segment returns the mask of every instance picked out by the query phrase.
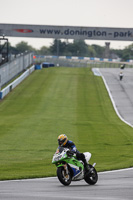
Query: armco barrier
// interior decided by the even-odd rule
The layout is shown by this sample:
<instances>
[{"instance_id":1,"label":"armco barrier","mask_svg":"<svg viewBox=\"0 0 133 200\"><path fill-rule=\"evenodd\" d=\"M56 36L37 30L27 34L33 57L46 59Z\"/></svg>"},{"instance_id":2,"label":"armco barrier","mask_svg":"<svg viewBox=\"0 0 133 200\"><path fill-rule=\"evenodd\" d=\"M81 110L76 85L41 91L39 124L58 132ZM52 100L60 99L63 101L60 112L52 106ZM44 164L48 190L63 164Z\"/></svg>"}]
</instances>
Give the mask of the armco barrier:
<instances>
[{"instance_id":1,"label":"armco barrier","mask_svg":"<svg viewBox=\"0 0 133 200\"><path fill-rule=\"evenodd\" d=\"M33 53L24 53L26 54L22 54L16 55L16 57L12 60L10 60L10 61L6 63L1 65L0 68L0 87L2 87L6 84L11 80L22 72L26 70L29 66L33 64Z\"/></svg>"},{"instance_id":2,"label":"armco barrier","mask_svg":"<svg viewBox=\"0 0 133 200\"><path fill-rule=\"evenodd\" d=\"M28 76L35 70L35 66L33 65L32 67L28 69L19 77L7 86L2 90L1 89L0 95L0 99L2 99L13 89L20 83Z\"/></svg>"},{"instance_id":3,"label":"armco barrier","mask_svg":"<svg viewBox=\"0 0 133 200\"><path fill-rule=\"evenodd\" d=\"M81 60L96 61L104 61L108 62L106 61L113 62L120 62L120 59L115 59L103 58L89 57L84 57L78 56L80 57L74 56L57 56L43 55L35 55L33 56L34 62L36 60L40 60L41 62L45 60L43 59L48 59L46 58L50 59L54 58L55 59L67 59L65 60L69 59L74 60L76 59ZM129 62L128 60L127 62Z\"/></svg>"},{"instance_id":4,"label":"armco barrier","mask_svg":"<svg viewBox=\"0 0 133 200\"><path fill-rule=\"evenodd\" d=\"M35 63L36 62L47 62L54 63L56 67L57 66L75 67L90 67L97 68L103 67L101 68L108 67L116 68L120 67L121 64L126 64L126 67L133 67L133 60L132 60L125 62L120 62L120 59L115 59L101 58L89 57L85 57L67 56L59 56L41 55L34 55L33 59Z\"/></svg>"}]
</instances>

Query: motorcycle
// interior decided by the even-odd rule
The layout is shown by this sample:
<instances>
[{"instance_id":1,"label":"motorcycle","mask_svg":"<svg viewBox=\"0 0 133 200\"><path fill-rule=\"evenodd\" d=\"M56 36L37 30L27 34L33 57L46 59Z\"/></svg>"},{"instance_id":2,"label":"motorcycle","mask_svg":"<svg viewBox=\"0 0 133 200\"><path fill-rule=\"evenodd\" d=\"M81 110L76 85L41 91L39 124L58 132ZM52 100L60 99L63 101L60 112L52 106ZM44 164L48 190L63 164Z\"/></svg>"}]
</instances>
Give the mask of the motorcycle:
<instances>
[{"instance_id":1,"label":"motorcycle","mask_svg":"<svg viewBox=\"0 0 133 200\"><path fill-rule=\"evenodd\" d=\"M90 171L86 171L84 167L84 165L82 161L76 159L76 155L71 152L68 148L60 147L59 147L53 156L52 163L53 164L55 164L57 168L57 176L59 180L63 185L67 186L71 184L71 181L79 181L83 179L89 184L92 185L96 184L98 180L98 176L97 172L95 168L96 163L95 163L92 165L88 163L88 161L89 161L91 157L91 153L87 152L84 153L85 157L88 164L89 170Z\"/></svg>"}]
</instances>

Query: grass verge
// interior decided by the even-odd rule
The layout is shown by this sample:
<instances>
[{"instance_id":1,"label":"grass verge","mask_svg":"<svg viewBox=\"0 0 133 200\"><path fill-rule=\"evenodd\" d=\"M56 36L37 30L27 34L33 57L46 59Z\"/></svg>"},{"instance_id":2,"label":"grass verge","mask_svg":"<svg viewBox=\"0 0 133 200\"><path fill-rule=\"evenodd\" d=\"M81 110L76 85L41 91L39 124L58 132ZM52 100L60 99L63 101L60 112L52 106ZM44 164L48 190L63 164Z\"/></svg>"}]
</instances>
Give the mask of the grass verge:
<instances>
[{"instance_id":1,"label":"grass verge","mask_svg":"<svg viewBox=\"0 0 133 200\"><path fill-rule=\"evenodd\" d=\"M52 157L57 147L57 136L62 133L68 134L69 139L74 141L79 151L84 152L89 150L92 154L91 163L95 162L97 163L96 167L98 171L109 170L128 167L132 167L133 160L132 153L132 143L133 139L132 128L123 123L117 116L115 113L101 77L94 76L89 68L74 68L61 67L57 68L48 68L40 70L37 70L0 102L0 180L11 179L28 178L52 176L56 176L56 170L55 166L51 164Z\"/></svg>"}]
</instances>

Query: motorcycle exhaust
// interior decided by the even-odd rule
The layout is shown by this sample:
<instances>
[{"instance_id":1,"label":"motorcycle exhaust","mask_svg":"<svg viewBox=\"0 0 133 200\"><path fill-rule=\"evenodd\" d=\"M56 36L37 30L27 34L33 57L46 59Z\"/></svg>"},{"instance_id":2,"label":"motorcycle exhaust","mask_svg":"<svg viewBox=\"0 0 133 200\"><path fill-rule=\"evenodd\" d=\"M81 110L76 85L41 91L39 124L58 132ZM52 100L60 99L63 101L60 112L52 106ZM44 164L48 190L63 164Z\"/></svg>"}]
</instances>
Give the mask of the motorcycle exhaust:
<instances>
[{"instance_id":1,"label":"motorcycle exhaust","mask_svg":"<svg viewBox=\"0 0 133 200\"><path fill-rule=\"evenodd\" d=\"M91 166L95 167L96 163L95 163Z\"/></svg>"}]
</instances>

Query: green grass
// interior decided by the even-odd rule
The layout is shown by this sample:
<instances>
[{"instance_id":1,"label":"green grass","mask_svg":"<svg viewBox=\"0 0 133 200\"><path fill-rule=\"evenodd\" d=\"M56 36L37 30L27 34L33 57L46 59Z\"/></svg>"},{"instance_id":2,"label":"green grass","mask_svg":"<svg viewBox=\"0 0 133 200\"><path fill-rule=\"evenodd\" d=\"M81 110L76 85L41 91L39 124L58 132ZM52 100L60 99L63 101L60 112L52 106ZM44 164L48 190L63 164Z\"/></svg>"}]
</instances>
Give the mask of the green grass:
<instances>
[{"instance_id":1,"label":"green grass","mask_svg":"<svg viewBox=\"0 0 133 200\"><path fill-rule=\"evenodd\" d=\"M132 128L123 123L116 115L102 80L101 77L94 76L89 68L74 68L61 67L57 68L48 68L40 70L37 70L24 81L0 102L0 180L9 179L28 178L52 176L56 176L56 167L51 164L52 157L57 147L57 135L64 133L68 135L69 139L74 141L79 151L84 152L89 150L92 154L91 163L95 162L97 163L96 167L98 171L109 170L133 166L133 158L132 154L133 150L133 139Z\"/></svg>"}]
</instances>

